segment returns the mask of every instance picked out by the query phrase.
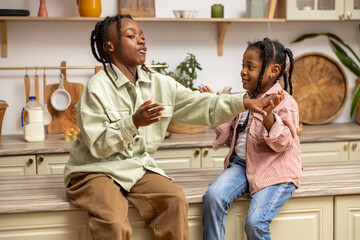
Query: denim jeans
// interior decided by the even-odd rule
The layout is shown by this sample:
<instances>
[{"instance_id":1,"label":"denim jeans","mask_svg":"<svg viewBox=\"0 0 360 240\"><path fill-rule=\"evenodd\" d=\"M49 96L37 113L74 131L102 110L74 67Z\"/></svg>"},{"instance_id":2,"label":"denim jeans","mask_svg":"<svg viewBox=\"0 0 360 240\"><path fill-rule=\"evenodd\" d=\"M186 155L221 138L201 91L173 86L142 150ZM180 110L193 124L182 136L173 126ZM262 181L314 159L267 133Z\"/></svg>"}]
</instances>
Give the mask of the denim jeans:
<instances>
[{"instance_id":1,"label":"denim jeans","mask_svg":"<svg viewBox=\"0 0 360 240\"><path fill-rule=\"evenodd\" d=\"M217 177L217 178L210 186L208 190L203 197L203 202L204 206L203 213L203 226L204 224L203 240L223 240L225 233L225 217L227 214L227 210L232 202L238 197L250 191L246 175L246 161L236 156L229 167ZM252 195L245 223L245 230L248 240L266 240L271 239L270 234L270 224L272 220L280 210L285 202L290 198L296 187L291 183L281 183L264 188Z\"/></svg>"}]
</instances>

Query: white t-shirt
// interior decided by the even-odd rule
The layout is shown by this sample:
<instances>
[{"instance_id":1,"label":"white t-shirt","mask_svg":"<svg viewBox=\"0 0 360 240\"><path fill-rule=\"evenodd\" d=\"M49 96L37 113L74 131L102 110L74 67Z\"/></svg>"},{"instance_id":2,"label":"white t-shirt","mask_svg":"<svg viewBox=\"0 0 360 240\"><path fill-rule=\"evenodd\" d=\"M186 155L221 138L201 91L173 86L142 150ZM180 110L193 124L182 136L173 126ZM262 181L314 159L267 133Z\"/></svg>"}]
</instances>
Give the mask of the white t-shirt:
<instances>
[{"instance_id":1,"label":"white t-shirt","mask_svg":"<svg viewBox=\"0 0 360 240\"><path fill-rule=\"evenodd\" d=\"M237 156L245 160L246 158L246 139L248 128L248 126L247 125L245 131L239 133L237 137L235 148L235 152ZM248 111L241 113L241 117L239 121L239 124L243 124L245 121L248 114Z\"/></svg>"}]
</instances>

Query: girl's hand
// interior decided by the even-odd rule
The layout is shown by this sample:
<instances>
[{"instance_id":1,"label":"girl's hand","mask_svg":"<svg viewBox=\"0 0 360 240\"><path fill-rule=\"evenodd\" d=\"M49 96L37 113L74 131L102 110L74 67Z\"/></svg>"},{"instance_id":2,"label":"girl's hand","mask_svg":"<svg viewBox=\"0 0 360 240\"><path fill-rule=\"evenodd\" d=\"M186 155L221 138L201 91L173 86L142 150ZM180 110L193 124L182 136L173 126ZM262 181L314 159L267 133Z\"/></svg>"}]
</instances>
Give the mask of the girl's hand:
<instances>
[{"instance_id":1,"label":"girl's hand","mask_svg":"<svg viewBox=\"0 0 360 240\"><path fill-rule=\"evenodd\" d=\"M160 117L165 107L160 107L160 104L158 103L151 104L152 100L148 100L148 101L142 104L133 115L132 117L133 119L134 125L138 128L142 126L147 126L153 123L160 121Z\"/></svg>"},{"instance_id":2,"label":"girl's hand","mask_svg":"<svg viewBox=\"0 0 360 240\"><path fill-rule=\"evenodd\" d=\"M264 98L258 99L254 99L244 98L243 101L244 107L252 112L258 113L262 115L265 119L268 113L266 110L272 109L278 105L283 99L284 97L284 93L283 91L279 91L278 93L267 96Z\"/></svg>"},{"instance_id":3,"label":"girl's hand","mask_svg":"<svg viewBox=\"0 0 360 240\"><path fill-rule=\"evenodd\" d=\"M206 86L203 86L199 91L202 93L206 92L210 93L214 93L213 92L210 87ZM217 95L220 95L219 91L218 93L217 91Z\"/></svg>"}]
</instances>

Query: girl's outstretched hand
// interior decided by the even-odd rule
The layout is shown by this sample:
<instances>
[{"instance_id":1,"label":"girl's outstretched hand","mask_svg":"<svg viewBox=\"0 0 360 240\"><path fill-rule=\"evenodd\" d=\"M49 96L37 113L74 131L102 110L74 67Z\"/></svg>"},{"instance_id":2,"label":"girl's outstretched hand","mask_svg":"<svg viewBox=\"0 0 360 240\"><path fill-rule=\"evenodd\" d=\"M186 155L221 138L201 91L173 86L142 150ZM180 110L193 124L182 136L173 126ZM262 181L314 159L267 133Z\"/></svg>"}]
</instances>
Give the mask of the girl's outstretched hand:
<instances>
[{"instance_id":1,"label":"girl's outstretched hand","mask_svg":"<svg viewBox=\"0 0 360 240\"><path fill-rule=\"evenodd\" d=\"M138 128L142 126L147 126L153 123L160 121L160 117L165 107L160 107L160 104L158 103L151 104L153 100L148 100L139 107L132 117L133 119L134 125Z\"/></svg>"},{"instance_id":2,"label":"girl's outstretched hand","mask_svg":"<svg viewBox=\"0 0 360 240\"><path fill-rule=\"evenodd\" d=\"M202 93L208 92L209 93L213 93L213 92L210 87L206 86L203 86L199 91ZM218 93L217 91L217 95L220 95L219 91Z\"/></svg>"},{"instance_id":3,"label":"girl's outstretched hand","mask_svg":"<svg viewBox=\"0 0 360 240\"><path fill-rule=\"evenodd\" d=\"M263 117L267 117L268 111L270 111L274 108L282 101L284 97L284 93L283 91L279 91L278 93L267 96L263 98L258 99L254 99L244 98L243 101L244 107L249 110L253 112L261 114Z\"/></svg>"}]
</instances>

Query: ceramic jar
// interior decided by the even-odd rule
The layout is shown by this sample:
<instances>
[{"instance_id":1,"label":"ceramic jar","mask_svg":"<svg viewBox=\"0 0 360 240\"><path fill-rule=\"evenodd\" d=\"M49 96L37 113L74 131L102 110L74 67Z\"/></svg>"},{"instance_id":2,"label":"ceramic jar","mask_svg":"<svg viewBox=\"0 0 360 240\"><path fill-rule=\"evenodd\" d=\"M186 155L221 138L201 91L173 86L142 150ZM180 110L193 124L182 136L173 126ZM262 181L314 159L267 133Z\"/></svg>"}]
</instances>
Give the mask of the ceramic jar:
<instances>
[{"instance_id":1,"label":"ceramic jar","mask_svg":"<svg viewBox=\"0 0 360 240\"><path fill-rule=\"evenodd\" d=\"M102 10L101 5L101 0L77 0L78 7L80 16L83 17L99 17L101 13Z\"/></svg>"}]
</instances>

